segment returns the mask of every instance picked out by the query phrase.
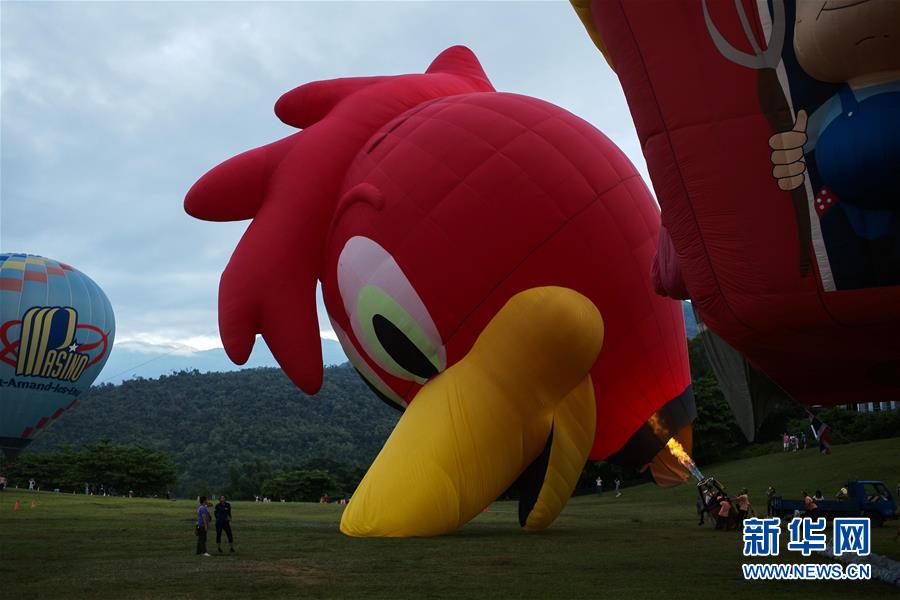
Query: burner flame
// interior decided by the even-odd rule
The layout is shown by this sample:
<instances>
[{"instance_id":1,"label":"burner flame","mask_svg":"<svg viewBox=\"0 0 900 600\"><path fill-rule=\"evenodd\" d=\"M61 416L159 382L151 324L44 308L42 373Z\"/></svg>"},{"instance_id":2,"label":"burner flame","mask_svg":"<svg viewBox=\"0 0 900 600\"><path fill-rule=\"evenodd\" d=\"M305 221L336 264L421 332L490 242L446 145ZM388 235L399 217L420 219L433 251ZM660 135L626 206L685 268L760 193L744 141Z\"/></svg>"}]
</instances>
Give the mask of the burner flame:
<instances>
[{"instance_id":1,"label":"burner flame","mask_svg":"<svg viewBox=\"0 0 900 600\"><path fill-rule=\"evenodd\" d=\"M678 440L673 437L667 441L667 447L672 455L676 458L681 465L688 469L693 476L700 482L704 477L694 461L686 451Z\"/></svg>"}]
</instances>

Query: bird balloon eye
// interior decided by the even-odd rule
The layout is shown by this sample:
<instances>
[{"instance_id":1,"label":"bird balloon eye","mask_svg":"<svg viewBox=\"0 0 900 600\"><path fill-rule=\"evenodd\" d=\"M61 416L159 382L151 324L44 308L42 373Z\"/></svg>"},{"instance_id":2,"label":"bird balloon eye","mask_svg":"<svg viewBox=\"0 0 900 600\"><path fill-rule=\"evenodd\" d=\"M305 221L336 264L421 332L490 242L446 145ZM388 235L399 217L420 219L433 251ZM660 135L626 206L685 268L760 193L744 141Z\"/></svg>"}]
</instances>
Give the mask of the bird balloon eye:
<instances>
[{"instance_id":1,"label":"bird balloon eye","mask_svg":"<svg viewBox=\"0 0 900 600\"><path fill-rule=\"evenodd\" d=\"M437 374L437 369L408 336L387 318L379 314L375 314L372 319L375 333L382 346L387 352L399 365L418 377L428 379Z\"/></svg>"},{"instance_id":2,"label":"bird balloon eye","mask_svg":"<svg viewBox=\"0 0 900 600\"><path fill-rule=\"evenodd\" d=\"M359 236L348 240L338 260L338 285L353 331L360 345L374 362L389 373L399 378L423 383L443 370L446 365L445 351L436 327L421 299L393 257L382 247L371 239Z\"/></svg>"},{"instance_id":3,"label":"bird balloon eye","mask_svg":"<svg viewBox=\"0 0 900 600\"><path fill-rule=\"evenodd\" d=\"M379 286L368 285L361 288L357 301L357 314L368 347L376 353L376 359L386 370L404 378L424 382L439 372L440 358L436 350L423 330L408 312Z\"/></svg>"}]
</instances>

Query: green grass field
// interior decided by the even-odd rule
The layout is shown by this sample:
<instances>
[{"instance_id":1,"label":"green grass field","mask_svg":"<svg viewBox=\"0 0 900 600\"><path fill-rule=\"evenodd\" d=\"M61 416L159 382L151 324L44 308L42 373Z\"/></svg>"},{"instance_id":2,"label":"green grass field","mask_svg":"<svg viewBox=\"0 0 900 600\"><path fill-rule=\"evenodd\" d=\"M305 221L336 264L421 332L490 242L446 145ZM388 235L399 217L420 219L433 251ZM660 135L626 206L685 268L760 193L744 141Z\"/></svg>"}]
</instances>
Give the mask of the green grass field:
<instances>
[{"instance_id":1,"label":"green grass field","mask_svg":"<svg viewBox=\"0 0 900 600\"><path fill-rule=\"evenodd\" d=\"M575 497L552 528L537 535L528 535L518 531L515 503L499 502L454 535L424 539L352 539L338 533L341 507L335 505L234 502L233 506L237 553L206 558L194 556L193 502L39 493L10 489L0 495L0 594L4 599L49 598L298 598L302 597L529 598L699 598L723 595L729 598L859 598L897 595L899 589L881 582L749 582L742 580L740 534L696 526L694 485L665 490L645 485L625 489L622 497ZM763 491L769 483L792 498L803 488L833 494L847 478L882 479L893 489L900 478L900 438L836 447L833 456L823 457L814 450L760 457L704 468L733 490L744 485L764 508ZM900 560L900 542L893 542L897 521L873 533L873 551ZM802 562L801 555L783 550L777 562ZM22 499L22 510L12 511L16 499Z\"/></svg>"}]
</instances>

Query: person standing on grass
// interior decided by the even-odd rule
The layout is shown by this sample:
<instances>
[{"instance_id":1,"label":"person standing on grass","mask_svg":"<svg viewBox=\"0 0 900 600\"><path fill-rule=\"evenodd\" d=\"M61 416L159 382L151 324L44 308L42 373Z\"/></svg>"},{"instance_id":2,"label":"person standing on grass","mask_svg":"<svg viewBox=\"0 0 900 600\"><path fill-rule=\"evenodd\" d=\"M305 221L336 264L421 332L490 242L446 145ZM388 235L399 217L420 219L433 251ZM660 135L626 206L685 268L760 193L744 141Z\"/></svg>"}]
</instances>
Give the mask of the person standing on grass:
<instances>
[{"instance_id":1,"label":"person standing on grass","mask_svg":"<svg viewBox=\"0 0 900 600\"><path fill-rule=\"evenodd\" d=\"M205 496L200 496L198 499L199 506L197 512L196 532L197 538L197 545L196 554L210 557L206 547L208 526L211 519L207 505Z\"/></svg>"},{"instance_id":2,"label":"person standing on grass","mask_svg":"<svg viewBox=\"0 0 900 600\"><path fill-rule=\"evenodd\" d=\"M233 545L233 536L230 524L232 516L230 503L227 502L224 495L220 495L218 504L215 507L216 533L216 541L219 553L222 553L221 538L223 530L226 533L231 553L235 552Z\"/></svg>"},{"instance_id":3,"label":"person standing on grass","mask_svg":"<svg viewBox=\"0 0 900 600\"><path fill-rule=\"evenodd\" d=\"M814 519L817 515L817 511L818 507L816 503L806 490L802 490L802 495L804 499L805 515Z\"/></svg>"},{"instance_id":4,"label":"person standing on grass","mask_svg":"<svg viewBox=\"0 0 900 600\"><path fill-rule=\"evenodd\" d=\"M596 490L597 496L602 496L603 490L603 481L602 479L599 475L596 480Z\"/></svg>"},{"instance_id":5,"label":"person standing on grass","mask_svg":"<svg viewBox=\"0 0 900 600\"><path fill-rule=\"evenodd\" d=\"M727 496L723 496L721 499L717 516L716 525L716 530L725 530L729 529L729 522L732 505Z\"/></svg>"},{"instance_id":6,"label":"person standing on grass","mask_svg":"<svg viewBox=\"0 0 900 600\"><path fill-rule=\"evenodd\" d=\"M616 497L618 498L622 495L620 489L621 482L619 478L616 478L614 482L615 486Z\"/></svg>"}]
</instances>

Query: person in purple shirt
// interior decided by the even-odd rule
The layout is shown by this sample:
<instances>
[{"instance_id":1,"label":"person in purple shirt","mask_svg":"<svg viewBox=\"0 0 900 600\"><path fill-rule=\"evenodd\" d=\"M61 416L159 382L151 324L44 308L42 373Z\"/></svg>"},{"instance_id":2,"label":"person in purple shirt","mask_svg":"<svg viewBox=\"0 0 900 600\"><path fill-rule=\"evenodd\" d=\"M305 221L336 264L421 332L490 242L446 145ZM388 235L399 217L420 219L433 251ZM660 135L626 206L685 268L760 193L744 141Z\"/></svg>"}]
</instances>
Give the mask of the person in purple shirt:
<instances>
[{"instance_id":1,"label":"person in purple shirt","mask_svg":"<svg viewBox=\"0 0 900 600\"><path fill-rule=\"evenodd\" d=\"M211 556L207 551L206 545L208 528L211 518L206 502L206 496L200 496L197 514L196 528L197 544L196 555Z\"/></svg>"}]
</instances>

